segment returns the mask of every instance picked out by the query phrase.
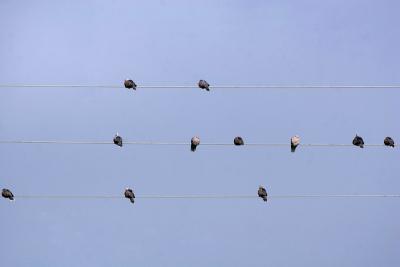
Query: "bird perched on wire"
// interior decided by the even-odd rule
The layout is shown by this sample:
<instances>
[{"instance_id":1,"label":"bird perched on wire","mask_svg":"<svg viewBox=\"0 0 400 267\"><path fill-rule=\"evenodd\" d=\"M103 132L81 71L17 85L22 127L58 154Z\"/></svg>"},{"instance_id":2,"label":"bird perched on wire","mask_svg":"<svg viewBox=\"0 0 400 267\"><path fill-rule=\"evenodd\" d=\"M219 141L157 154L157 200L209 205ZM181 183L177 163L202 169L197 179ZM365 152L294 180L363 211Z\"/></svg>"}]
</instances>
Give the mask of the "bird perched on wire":
<instances>
[{"instance_id":1,"label":"bird perched on wire","mask_svg":"<svg viewBox=\"0 0 400 267\"><path fill-rule=\"evenodd\" d=\"M124 82L124 84L125 88L130 89L136 90L137 86L135 82L133 80L127 79Z\"/></svg>"},{"instance_id":2,"label":"bird perched on wire","mask_svg":"<svg viewBox=\"0 0 400 267\"><path fill-rule=\"evenodd\" d=\"M238 136L239 137L235 137L234 140L234 145L239 146L244 145L244 141L242 137Z\"/></svg>"},{"instance_id":3,"label":"bird perched on wire","mask_svg":"<svg viewBox=\"0 0 400 267\"><path fill-rule=\"evenodd\" d=\"M191 143L191 151L194 152L195 152L197 147L200 143L200 138L196 136L194 136L193 138L192 136Z\"/></svg>"},{"instance_id":4,"label":"bird perched on wire","mask_svg":"<svg viewBox=\"0 0 400 267\"><path fill-rule=\"evenodd\" d=\"M204 80L200 80L198 83L199 88L204 89L208 91L210 91L209 86L210 86L209 83Z\"/></svg>"},{"instance_id":5,"label":"bird perched on wire","mask_svg":"<svg viewBox=\"0 0 400 267\"><path fill-rule=\"evenodd\" d=\"M123 144L122 137L118 135L118 131L113 139L113 143L116 145L120 147L122 147Z\"/></svg>"},{"instance_id":6,"label":"bird perched on wire","mask_svg":"<svg viewBox=\"0 0 400 267\"><path fill-rule=\"evenodd\" d=\"M267 201L267 197L268 195L266 189L261 185L260 184L258 191L258 196L264 200L266 203Z\"/></svg>"},{"instance_id":7,"label":"bird perched on wire","mask_svg":"<svg viewBox=\"0 0 400 267\"><path fill-rule=\"evenodd\" d=\"M363 138L359 136L356 133L356 136L354 138L352 143L354 144L352 145L359 146L360 148L364 148L364 143Z\"/></svg>"},{"instance_id":8,"label":"bird perched on wire","mask_svg":"<svg viewBox=\"0 0 400 267\"><path fill-rule=\"evenodd\" d=\"M4 189L6 188L2 189L2 197L9 199L11 201L15 200L14 199L14 196L12 192L8 189Z\"/></svg>"},{"instance_id":9,"label":"bird perched on wire","mask_svg":"<svg viewBox=\"0 0 400 267\"><path fill-rule=\"evenodd\" d=\"M128 198L132 204L133 202L134 204L135 195L132 189L128 188L126 188L124 194L125 198Z\"/></svg>"},{"instance_id":10,"label":"bird perched on wire","mask_svg":"<svg viewBox=\"0 0 400 267\"><path fill-rule=\"evenodd\" d=\"M297 135L296 135L292 137L291 140L291 152L295 152L295 151L297 147L300 143L300 137Z\"/></svg>"},{"instance_id":11,"label":"bird perched on wire","mask_svg":"<svg viewBox=\"0 0 400 267\"><path fill-rule=\"evenodd\" d=\"M395 145L394 140L390 137L386 137L384 140L384 144L387 146L389 146L394 147Z\"/></svg>"}]
</instances>

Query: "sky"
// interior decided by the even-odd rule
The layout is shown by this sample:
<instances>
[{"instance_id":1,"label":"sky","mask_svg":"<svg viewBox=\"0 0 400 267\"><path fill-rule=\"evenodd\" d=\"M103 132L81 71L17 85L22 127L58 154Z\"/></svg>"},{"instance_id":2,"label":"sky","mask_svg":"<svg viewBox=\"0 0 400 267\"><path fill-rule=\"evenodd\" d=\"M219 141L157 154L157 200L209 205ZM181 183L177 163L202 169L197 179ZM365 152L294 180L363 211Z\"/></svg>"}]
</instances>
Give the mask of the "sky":
<instances>
[{"instance_id":1,"label":"sky","mask_svg":"<svg viewBox=\"0 0 400 267\"><path fill-rule=\"evenodd\" d=\"M399 0L275 0L133 1L1 0L0 5L0 84L103 84L120 85L128 77L140 85L195 85L199 79L205 79L212 85L399 85L400 33ZM0 222L0 257L3 266L262 266L400 266L399 200L391 198L335 199L270 199L266 204L260 199L186 200L178 199L137 199L133 206L127 199L17 199L12 203L4 199L0 203L2 218ZM238 134L248 143L286 143L295 134L300 135L303 143L350 143L356 134L361 135L366 143L381 144L387 135L400 142L400 127L398 119L400 91L396 89L216 89L209 92L195 88L181 89L139 89L135 92L121 88L0 88L0 140L40 140L111 141L117 131L127 141L190 142L191 136L198 135L203 143L230 143ZM132 187L137 195L225 194L254 195L261 183L270 194L400 194L400 150L383 147L300 147L292 154L289 147L219 147L199 146L195 153L190 152L190 146L140 146L88 145L0 144L0 187L10 188L16 195L122 195L125 187Z\"/></svg>"}]
</instances>

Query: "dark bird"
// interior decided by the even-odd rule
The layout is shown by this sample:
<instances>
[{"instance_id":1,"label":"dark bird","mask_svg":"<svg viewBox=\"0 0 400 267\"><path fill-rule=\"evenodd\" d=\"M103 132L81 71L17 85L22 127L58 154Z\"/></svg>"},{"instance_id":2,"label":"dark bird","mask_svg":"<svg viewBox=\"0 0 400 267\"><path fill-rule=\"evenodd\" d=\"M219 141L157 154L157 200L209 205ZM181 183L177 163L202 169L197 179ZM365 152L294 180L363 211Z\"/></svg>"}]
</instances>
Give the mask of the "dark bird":
<instances>
[{"instance_id":1,"label":"dark bird","mask_svg":"<svg viewBox=\"0 0 400 267\"><path fill-rule=\"evenodd\" d=\"M127 187L124 193L125 198L126 198L130 199L131 203L134 203L135 195L132 189L128 188Z\"/></svg>"},{"instance_id":2,"label":"dark bird","mask_svg":"<svg viewBox=\"0 0 400 267\"><path fill-rule=\"evenodd\" d=\"M394 147L395 145L394 140L390 137L386 137L384 140L384 144L387 146L389 146Z\"/></svg>"},{"instance_id":3,"label":"dark bird","mask_svg":"<svg viewBox=\"0 0 400 267\"><path fill-rule=\"evenodd\" d=\"M195 152L197 147L200 143L200 138L196 136L194 136L193 138L192 136L191 143L191 151L194 152Z\"/></svg>"},{"instance_id":4,"label":"dark bird","mask_svg":"<svg viewBox=\"0 0 400 267\"><path fill-rule=\"evenodd\" d=\"M118 135L118 132L113 139L114 144L118 146L122 147L123 144L122 137Z\"/></svg>"},{"instance_id":5,"label":"dark bird","mask_svg":"<svg viewBox=\"0 0 400 267\"><path fill-rule=\"evenodd\" d=\"M204 80L200 80L198 83L199 88L204 89L208 91L210 91L209 86L210 86L209 83Z\"/></svg>"},{"instance_id":6,"label":"dark bird","mask_svg":"<svg viewBox=\"0 0 400 267\"><path fill-rule=\"evenodd\" d=\"M363 138L357 135L354 138L352 143L354 144L352 145L359 146L360 148L364 148L364 143Z\"/></svg>"},{"instance_id":7,"label":"dark bird","mask_svg":"<svg viewBox=\"0 0 400 267\"><path fill-rule=\"evenodd\" d=\"M258 196L264 200L266 203L267 201L267 197L268 195L266 189L262 186L260 184L258 191Z\"/></svg>"},{"instance_id":8,"label":"dark bird","mask_svg":"<svg viewBox=\"0 0 400 267\"><path fill-rule=\"evenodd\" d=\"M124 84L125 88L130 89L136 90L137 85L136 84L134 81L129 79L128 81L128 79L124 81Z\"/></svg>"},{"instance_id":9,"label":"dark bird","mask_svg":"<svg viewBox=\"0 0 400 267\"><path fill-rule=\"evenodd\" d=\"M296 135L292 137L291 140L291 152L295 152L295 151L297 147L300 143L300 137L297 135Z\"/></svg>"},{"instance_id":10,"label":"dark bird","mask_svg":"<svg viewBox=\"0 0 400 267\"><path fill-rule=\"evenodd\" d=\"M15 200L14 199L14 196L12 192L8 189L2 189L2 197L7 198L11 201Z\"/></svg>"},{"instance_id":11,"label":"dark bird","mask_svg":"<svg viewBox=\"0 0 400 267\"><path fill-rule=\"evenodd\" d=\"M239 137L235 137L234 140L234 145L239 146L244 145L244 141L242 137L238 136Z\"/></svg>"}]
</instances>

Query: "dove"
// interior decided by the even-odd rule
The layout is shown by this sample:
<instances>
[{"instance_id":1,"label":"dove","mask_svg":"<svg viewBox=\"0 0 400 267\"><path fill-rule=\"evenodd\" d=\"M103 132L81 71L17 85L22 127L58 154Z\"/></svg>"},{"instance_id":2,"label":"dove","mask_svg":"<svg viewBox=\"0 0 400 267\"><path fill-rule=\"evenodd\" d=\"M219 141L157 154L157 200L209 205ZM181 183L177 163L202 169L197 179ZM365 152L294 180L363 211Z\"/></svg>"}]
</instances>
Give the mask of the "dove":
<instances>
[{"instance_id":1,"label":"dove","mask_svg":"<svg viewBox=\"0 0 400 267\"><path fill-rule=\"evenodd\" d=\"M387 146L389 146L394 147L395 145L394 140L390 137L386 137L384 140L384 144Z\"/></svg>"},{"instance_id":2,"label":"dove","mask_svg":"<svg viewBox=\"0 0 400 267\"><path fill-rule=\"evenodd\" d=\"M113 139L113 143L118 146L122 147L123 144L122 137L118 135L118 132Z\"/></svg>"},{"instance_id":3,"label":"dove","mask_svg":"<svg viewBox=\"0 0 400 267\"><path fill-rule=\"evenodd\" d=\"M244 145L244 141L242 137L238 136L239 137L235 137L234 140L234 145L239 146Z\"/></svg>"},{"instance_id":4,"label":"dove","mask_svg":"<svg viewBox=\"0 0 400 267\"><path fill-rule=\"evenodd\" d=\"M15 200L14 199L14 196L12 192L8 189L4 189L6 188L2 189L2 197L9 199L11 201Z\"/></svg>"},{"instance_id":5,"label":"dove","mask_svg":"<svg viewBox=\"0 0 400 267\"><path fill-rule=\"evenodd\" d=\"M297 135L296 135L292 137L291 140L291 152L295 152L295 151L297 147L300 143L300 137Z\"/></svg>"},{"instance_id":6,"label":"dove","mask_svg":"<svg viewBox=\"0 0 400 267\"><path fill-rule=\"evenodd\" d=\"M128 188L126 188L124 194L125 198L131 199L129 200L131 201L129 202L134 203L135 195L132 189Z\"/></svg>"},{"instance_id":7,"label":"dove","mask_svg":"<svg viewBox=\"0 0 400 267\"><path fill-rule=\"evenodd\" d=\"M364 143L363 138L359 136L356 133L356 136L354 138L352 143L354 144L352 145L359 146L360 148L364 148Z\"/></svg>"},{"instance_id":8,"label":"dove","mask_svg":"<svg viewBox=\"0 0 400 267\"><path fill-rule=\"evenodd\" d=\"M191 143L191 151L194 152L195 152L197 147L200 143L200 138L196 136L194 136L193 138L192 136Z\"/></svg>"},{"instance_id":9,"label":"dove","mask_svg":"<svg viewBox=\"0 0 400 267\"><path fill-rule=\"evenodd\" d=\"M262 186L260 184L258 191L258 196L264 200L266 203L267 201L267 197L268 195L266 189Z\"/></svg>"},{"instance_id":10,"label":"dove","mask_svg":"<svg viewBox=\"0 0 400 267\"><path fill-rule=\"evenodd\" d=\"M198 83L199 88L204 89L208 91L210 91L209 87L210 85L204 80L200 80Z\"/></svg>"},{"instance_id":11,"label":"dove","mask_svg":"<svg viewBox=\"0 0 400 267\"><path fill-rule=\"evenodd\" d=\"M127 79L124 82L124 84L125 88L130 89L136 90L137 86L135 82L133 80Z\"/></svg>"}]
</instances>

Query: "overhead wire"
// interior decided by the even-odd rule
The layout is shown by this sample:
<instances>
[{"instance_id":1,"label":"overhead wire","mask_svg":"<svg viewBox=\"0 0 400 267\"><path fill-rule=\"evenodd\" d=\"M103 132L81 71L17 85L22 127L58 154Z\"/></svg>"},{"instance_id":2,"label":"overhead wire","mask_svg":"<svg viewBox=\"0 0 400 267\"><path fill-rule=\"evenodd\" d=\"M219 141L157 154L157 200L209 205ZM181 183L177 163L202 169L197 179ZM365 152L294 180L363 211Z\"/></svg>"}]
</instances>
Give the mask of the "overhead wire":
<instances>
[{"instance_id":1,"label":"overhead wire","mask_svg":"<svg viewBox=\"0 0 400 267\"><path fill-rule=\"evenodd\" d=\"M281 199L288 199L309 198L313 199L320 198L400 198L400 194L286 194L284 195L268 195L268 199L272 198ZM255 199L260 198L256 195L210 195L188 194L183 195L139 195L135 197L138 199ZM28 199L124 199L125 197L121 195L55 195L16 195L15 198Z\"/></svg>"},{"instance_id":2,"label":"overhead wire","mask_svg":"<svg viewBox=\"0 0 400 267\"><path fill-rule=\"evenodd\" d=\"M61 140L0 140L0 144L61 144L92 145L114 145L113 141L83 141ZM141 145L180 146L189 146L191 142L171 142L149 141L123 141L123 145ZM318 143L306 143L304 144L300 144L299 147L354 147L354 144L348 144ZM251 146L255 147L260 146L283 147L290 146L290 143L246 143L242 146ZM202 143L198 146L236 146L232 143ZM385 144L364 144L365 147L385 147Z\"/></svg>"}]
</instances>

